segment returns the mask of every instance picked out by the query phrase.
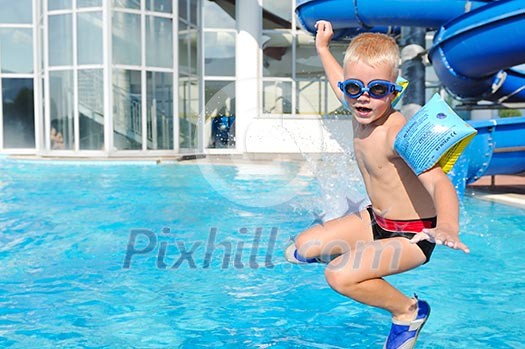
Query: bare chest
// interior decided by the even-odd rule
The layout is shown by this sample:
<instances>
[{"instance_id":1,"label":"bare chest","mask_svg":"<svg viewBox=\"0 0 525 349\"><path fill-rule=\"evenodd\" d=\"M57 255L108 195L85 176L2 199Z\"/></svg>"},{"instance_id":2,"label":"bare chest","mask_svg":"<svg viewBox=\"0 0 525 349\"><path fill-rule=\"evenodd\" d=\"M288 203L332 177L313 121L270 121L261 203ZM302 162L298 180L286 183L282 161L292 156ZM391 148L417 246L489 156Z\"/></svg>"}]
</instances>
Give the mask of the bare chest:
<instances>
[{"instance_id":1,"label":"bare chest","mask_svg":"<svg viewBox=\"0 0 525 349\"><path fill-rule=\"evenodd\" d=\"M354 149L357 162L360 169L363 175L380 176L387 175L388 172L392 170L394 155L392 147L390 147L385 136L379 133L380 134L372 134L367 137L359 138L354 138Z\"/></svg>"}]
</instances>

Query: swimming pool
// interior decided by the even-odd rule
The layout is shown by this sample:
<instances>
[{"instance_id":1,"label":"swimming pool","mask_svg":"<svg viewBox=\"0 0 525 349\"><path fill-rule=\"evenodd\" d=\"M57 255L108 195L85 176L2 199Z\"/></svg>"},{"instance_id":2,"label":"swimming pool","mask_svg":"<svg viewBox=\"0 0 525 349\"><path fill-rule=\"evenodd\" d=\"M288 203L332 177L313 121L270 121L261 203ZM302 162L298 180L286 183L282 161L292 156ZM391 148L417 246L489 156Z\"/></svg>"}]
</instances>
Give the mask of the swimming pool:
<instances>
[{"instance_id":1,"label":"swimming pool","mask_svg":"<svg viewBox=\"0 0 525 349\"><path fill-rule=\"evenodd\" d=\"M229 166L134 163L95 163L19 161L3 159L0 174L0 346L15 348L348 348L380 347L389 329L387 313L357 304L333 292L325 283L322 265L296 266L284 262L282 251L292 237L317 219L310 206L319 198L319 185L315 179L300 171L295 164ZM416 270L388 279L406 293L416 292L431 303L433 313L418 344L419 348L523 348L522 330L525 326L525 248L523 244L525 217L523 210L478 200L467 195L462 202L462 237L471 248L471 256L439 247L433 255L432 262Z\"/></svg>"}]
</instances>

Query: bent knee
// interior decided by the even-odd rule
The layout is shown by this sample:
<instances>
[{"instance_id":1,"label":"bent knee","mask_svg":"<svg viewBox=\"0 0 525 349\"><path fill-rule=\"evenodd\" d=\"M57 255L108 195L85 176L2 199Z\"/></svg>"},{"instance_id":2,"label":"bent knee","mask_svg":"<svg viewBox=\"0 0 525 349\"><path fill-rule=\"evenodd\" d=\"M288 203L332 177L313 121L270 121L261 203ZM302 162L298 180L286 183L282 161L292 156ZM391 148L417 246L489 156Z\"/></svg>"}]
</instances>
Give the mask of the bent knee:
<instances>
[{"instance_id":1,"label":"bent knee","mask_svg":"<svg viewBox=\"0 0 525 349\"><path fill-rule=\"evenodd\" d=\"M329 264L325 270L325 277L328 284L335 290L340 293L346 294L348 295L352 293L352 290L356 288L362 280L357 277L357 275L353 275L352 273L344 272L340 269Z\"/></svg>"}]
</instances>

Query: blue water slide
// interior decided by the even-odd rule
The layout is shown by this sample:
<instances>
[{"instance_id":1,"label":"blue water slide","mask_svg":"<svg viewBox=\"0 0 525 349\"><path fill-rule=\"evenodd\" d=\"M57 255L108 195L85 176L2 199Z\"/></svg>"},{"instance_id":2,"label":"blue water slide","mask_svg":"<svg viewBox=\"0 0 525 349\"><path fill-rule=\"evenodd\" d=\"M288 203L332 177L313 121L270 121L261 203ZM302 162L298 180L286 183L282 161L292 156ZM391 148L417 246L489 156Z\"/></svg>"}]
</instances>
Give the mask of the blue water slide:
<instances>
[{"instance_id":1,"label":"blue water slide","mask_svg":"<svg viewBox=\"0 0 525 349\"><path fill-rule=\"evenodd\" d=\"M520 102L525 101L525 77L511 68L525 62L525 43L523 39L525 32L525 1L510 0L492 2L455 18L444 24L436 34L433 46L429 52L429 57L440 80L452 94L464 99L483 100L498 100L506 96L506 102Z\"/></svg>"},{"instance_id":2,"label":"blue water slide","mask_svg":"<svg viewBox=\"0 0 525 349\"><path fill-rule=\"evenodd\" d=\"M371 30L386 26L413 26L438 29L432 46L429 51L429 57L438 77L448 91L458 97L468 101L490 100L502 103L525 102L525 69L520 65L525 63L525 0L476 1L448 0L297 0L296 13L300 24L307 31L315 33L315 23L322 19L331 21L337 36L360 29ZM484 175L519 173L525 171L525 117L470 122L479 132L465 152L465 181L469 183Z\"/></svg>"},{"instance_id":3,"label":"blue water slide","mask_svg":"<svg viewBox=\"0 0 525 349\"><path fill-rule=\"evenodd\" d=\"M523 90L525 90L525 68L519 67L514 67L498 73L495 79L494 84L496 88L493 94L491 99L500 103L505 103L522 102L524 98L523 95ZM503 85L503 82L505 82L504 88L497 86Z\"/></svg>"},{"instance_id":4,"label":"blue water slide","mask_svg":"<svg viewBox=\"0 0 525 349\"><path fill-rule=\"evenodd\" d=\"M467 184L475 181L484 175L509 174L521 173L525 171L525 117L512 117L499 119L468 121L478 132L467 148L462 156L466 159L467 170L465 178Z\"/></svg>"},{"instance_id":5,"label":"blue water slide","mask_svg":"<svg viewBox=\"0 0 525 349\"><path fill-rule=\"evenodd\" d=\"M473 9L486 5L489 0L475 0L471 1L457 0L393 0L389 1L381 0L372 1L368 0L298 0L296 8L297 17L302 27L311 33L315 33L315 22L321 19L330 20L334 29L335 39L345 36L352 36L361 31L398 32L401 26L412 26L436 29L449 20Z\"/></svg>"},{"instance_id":6,"label":"blue water slide","mask_svg":"<svg viewBox=\"0 0 525 349\"><path fill-rule=\"evenodd\" d=\"M372 28L378 26L417 26L437 29L446 22L471 10L486 5L488 1L440 0L377 0L373 1L367 0L298 0L296 8L297 17L302 27L311 33L315 33L315 22L322 19L329 20L336 31L346 30L354 28Z\"/></svg>"}]
</instances>

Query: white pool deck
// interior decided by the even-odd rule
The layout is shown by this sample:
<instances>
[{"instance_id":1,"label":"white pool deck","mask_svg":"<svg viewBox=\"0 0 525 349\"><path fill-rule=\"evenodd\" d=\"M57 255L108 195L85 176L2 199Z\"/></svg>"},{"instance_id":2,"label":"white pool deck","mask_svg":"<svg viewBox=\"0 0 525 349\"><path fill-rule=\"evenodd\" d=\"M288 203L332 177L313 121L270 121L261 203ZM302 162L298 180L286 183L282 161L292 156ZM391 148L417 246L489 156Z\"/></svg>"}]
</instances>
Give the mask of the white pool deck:
<instances>
[{"instance_id":1,"label":"white pool deck","mask_svg":"<svg viewBox=\"0 0 525 349\"><path fill-rule=\"evenodd\" d=\"M480 199L504 204L517 207L525 210L525 173L514 175L497 175L493 177L489 176L483 177L468 187L474 194L474 196Z\"/></svg>"}]
</instances>

